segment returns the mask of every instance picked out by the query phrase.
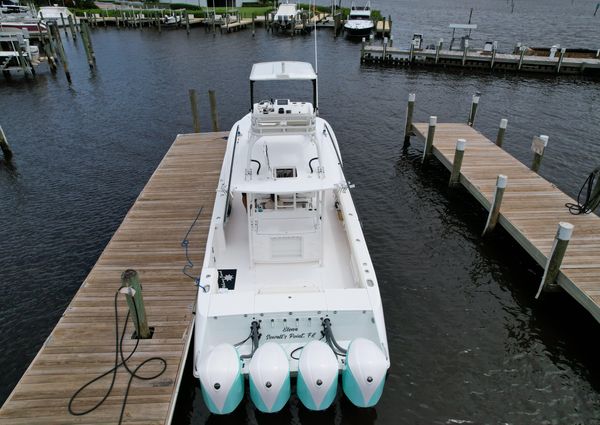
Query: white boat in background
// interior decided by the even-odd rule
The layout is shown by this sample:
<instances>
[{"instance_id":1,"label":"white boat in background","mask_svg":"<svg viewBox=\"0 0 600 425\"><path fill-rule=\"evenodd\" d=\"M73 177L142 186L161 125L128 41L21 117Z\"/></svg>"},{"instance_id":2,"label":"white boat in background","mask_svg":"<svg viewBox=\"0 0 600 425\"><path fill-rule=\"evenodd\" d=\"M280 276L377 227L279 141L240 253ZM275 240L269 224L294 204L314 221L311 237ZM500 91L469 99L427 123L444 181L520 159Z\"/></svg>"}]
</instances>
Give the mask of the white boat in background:
<instances>
[{"instance_id":1,"label":"white boat in background","mask_svg":"<svg viewBox=\"0 0 600 425\"><path fill-rule=\"evenodd\" d=\"M291 393L290 379L297 377L297 396L309 410L325 410L335 399L340 374L344 393L355 406L370 407L377 403L381 395L390 361L382 304L376 276L344 172L338 142L329 124L318 116L317 76L310 63L294 62L255 63L250 76L251 111L234 125L228 139L200 276L196 311L193 373L199 380L206 405L213 414L231 413L243 399L247 377L250 399L261 412L276 412L284 407ZM259 82L300 80L312 83L313 102L285 99L254 101L254 85Z\"/></svg>"},{"instance_id":2,"label":"white boat in background","mask_svg":"<svg viewBox=\"0 0 600 425\"><path fill-rule=\"evenodd\" d=\"M273 19L273 24L277 30L284 31L289 31L294 29L293 27L295 23L301 22L301 12L295 3L288 3L287 0L284 3L280 4L276 13Z\"/></svg>"},{"instance_id":3,"label":"white boat in background","mask_svg":"<svg viewBox=\"0 0 600 425\"><path fill-rule=\"evenodd\" d=\"M364 7L356 6L353 2L352 4L350 12L346 22L344 25L344 29L348 36L367 37L371 34L375 26L371 16L371 6L369 0Z\"/></svg>"},{"instance_id":4,"label":"white boat in background","mask_svg":"<svg viewBox=\"0 0 600 425\"><path fill-rule=\"evenodd\" d=\"M38 13L38 18L42 19L45 21L55 21L58 27L62 27L64 22L65 26L69 25L68 22L68 17L70 16L75 20L75 15L66 7L55 5L52 6L44 6L39 8Z\"/></svg>"},{"instance_id":5,"label":"white boat in background","mask_svg":"<svg viewBox=\"0 0 600 425\"><path fill-rule=\"evenodd\" d=\"M161 24L167 27L173 26L172 27L178 26L182 23L182 19L181 16L174 14L170 15L164 15L161 19Z\"/></svg>"}]
</instances>

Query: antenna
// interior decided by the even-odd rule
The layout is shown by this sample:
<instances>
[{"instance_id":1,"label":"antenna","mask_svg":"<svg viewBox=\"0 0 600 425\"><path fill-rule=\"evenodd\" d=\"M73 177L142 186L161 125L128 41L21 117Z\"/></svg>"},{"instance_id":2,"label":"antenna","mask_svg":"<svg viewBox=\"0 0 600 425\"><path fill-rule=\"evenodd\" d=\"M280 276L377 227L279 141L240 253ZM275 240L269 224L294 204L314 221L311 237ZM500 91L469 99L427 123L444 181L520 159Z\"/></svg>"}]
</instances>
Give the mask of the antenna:
<instances>
[{"instance_id":1,"label":"antenna","mask_svg":"<svg viewBox=\"0 0 600 425\"><path fill-rule=\"evenodd\" d=\"M315 66L315 72L317 76L315 87L315 97L316 101L314 106L316 114L318 115L318 59L317 36L317 26L316 24L317 20L315 16L316 14L316 0L313 0L313 20L314 28L313 26L314 36L314 44Z\"/></svg>"}]
</instances>

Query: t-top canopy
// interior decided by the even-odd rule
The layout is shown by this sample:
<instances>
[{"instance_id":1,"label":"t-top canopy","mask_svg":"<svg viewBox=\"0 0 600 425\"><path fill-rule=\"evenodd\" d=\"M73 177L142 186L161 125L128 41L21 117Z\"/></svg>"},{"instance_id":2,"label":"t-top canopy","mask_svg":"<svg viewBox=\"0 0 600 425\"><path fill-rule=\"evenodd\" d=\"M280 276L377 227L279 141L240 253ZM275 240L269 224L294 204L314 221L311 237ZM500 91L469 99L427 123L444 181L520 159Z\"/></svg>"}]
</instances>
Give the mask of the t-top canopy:
<instances>
[{"instance_id":1,"label":"t-top canopy","mask_svg":"<svg viewBox=\"0 0 600 425\"><path fill-rule=\"evenodd\" d=\"M250 81L290 80L316 80L317 76L311 64L306 62L282 61L276 62L266 62L254 64L250 75Z\"/></svg>"}]
</instances>

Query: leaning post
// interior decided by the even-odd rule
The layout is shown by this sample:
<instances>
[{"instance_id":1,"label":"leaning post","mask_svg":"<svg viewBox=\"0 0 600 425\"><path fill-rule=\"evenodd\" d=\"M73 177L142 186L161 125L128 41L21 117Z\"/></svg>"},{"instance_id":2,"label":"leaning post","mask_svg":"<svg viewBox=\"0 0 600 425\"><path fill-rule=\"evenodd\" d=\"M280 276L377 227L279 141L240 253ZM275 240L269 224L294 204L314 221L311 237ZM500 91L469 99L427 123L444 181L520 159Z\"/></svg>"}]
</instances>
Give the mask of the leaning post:
<instances>
[{"instance_id":1,"label":"leaning post","mask_svg":"<svg viewBox=\"0 0 600 425\"><path fill-rule=\"evenodd\" d=\"M121 277L122 291L126 296L128 307L129 305L130 314L133 318L136 330L136 339L147 339L151 337L151 332L147 322L147 319L144 302L142 294L142 286L139 280L138 274L135 270L129 269L122 273Z\"/></svg>"},{"instance_id":2,"label":"leaning post","mask_svg":"<svg viewBox=\"0 0 600 425\"><path fill-rule=\"evenodd\" d=\"M500 210L504 192L507 184L507 176L501 174L497 176L495 193L491 203L487 220L486 224L483 231L482 236L484 236L490 232L493 231L498 221Z\"/></svg>"},{"instance_id":3,"label":"leaning post","mask_svg":"<svg viewBox=\"0 0 600 425\"><path fill-rule=\"evenodd\" d=\"M4 157L4 158L7 163L11 161L13 155L12 150L11 150L4 132L1 126L0 127L0 150L2 150Z\"/></svg>"},{"instance_id":4,"label":"leaning post","mask_svg":"<svg viewBox=\"0 0 600 425\"><path fill-rule=\"evenodd\" d=\"M466 144L466 139L458 139L456 145L454 157L453 162L453 166L449 182L449 186L453 187L459 184L460 180L460 172L464 155Z\"/></svg>"},{"instance_id":5,"label":"leaning post","mask_svg":"<svg viewBox=\"0 0 600 425\"><path fill-rule=\"evenodd\" d=\"M567 222L560 222L557 231L551 251L547 261L541 283L535 296L536 299L538 299L542 291L548 291L556 288L555 280L558 276L563 259L573 232L574 226Z\"/></svg>"},{"instance_id":6,"label":"leaning post","mask_svg":"<svg viewBox=\"0 0 600 425\"><path fill-rule=\"evenodd\" d=\"M219 132L218 117L216 99L215 91L213 90L209 90L209 96L211 115L212 128L213 132Z\"/></svg>"},{"instance_id":7,"label":"leaning post","mask_svg":"<svg viewBox=\"0 0 600 425\"><path fill-rule=\"evenodd\" d=\"M477 92L473 95L472 100L472 102L470 111L469 115L468 124L469 126L473 127L479 102L480 98L480 94L481 93Z\"/></svg>"},{"instance_id":8,"label":"leaning post","mask_svg":"<svg viewBox=\"0 0 600 425\"><path fill-rule=\"evenodd\" d=\"M437 124L437 116L430 116L429 121L428 131L423 152L422 163L424 163L427 158L431 155L436 126Z\"/></svg>"},{"instance_id":9,"label":"leaning post","mask_svg":"<svg viewBox=\"0 0 600 425\"><path fill-rule=\"evenodd\" d=\"M407 147L410 143L410 138L412 134L412 124L414 108L415 103L416 95L415 93L410 93L408 97L408 102L406 118L404 136L404 147ZM363 39L363 45L364 43L364 37Z\"/></svg>"},{"instance_id":10,"label":"leaning post","mask_svg":"<svg viewBox=\"0 0 600 425\"><path fill-rule=\"evenodd\" d=\"M196 91L195 89L190 89L189 92L189 96L191 107L193 122L194 132L196 133L200 133L200 123L198 111Z\"/></svg>"}]
</instances>

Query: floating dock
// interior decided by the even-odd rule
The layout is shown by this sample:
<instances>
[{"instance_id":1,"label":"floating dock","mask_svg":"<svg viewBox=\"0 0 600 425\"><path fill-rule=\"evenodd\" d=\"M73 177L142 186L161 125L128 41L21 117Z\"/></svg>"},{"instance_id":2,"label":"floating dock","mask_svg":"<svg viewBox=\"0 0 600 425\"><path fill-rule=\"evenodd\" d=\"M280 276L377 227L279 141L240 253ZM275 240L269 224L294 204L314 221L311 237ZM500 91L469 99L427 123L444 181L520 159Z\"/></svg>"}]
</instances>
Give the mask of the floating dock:
<instances>
[{"instance_id":1,"label":"floating dock","mask_svg":"<svg viewBox=\"0 0 600 425\"><path fill-rule=\"evenodd\" d=\"M72 416L68 410L69 400L78 389L93 378L111 369L114 365L115 349L114 297L121 284L121 273L126 269L137 269L142 286L149 327L154 327L153 338L139 340L139 348L127 364L133 369L147 358L159 356L167 361L165 373L153 380L133 379L124 412L124 423L151 424L167 424L171 423L192 334L195 302L197 290L194 281L181 273L188 260L181 243L202 207L202 213L189 235L189 256L198 269L189 270L198 274L201 265L221 167L226 146L226 132L218 133L179 135L130 210L56 326L0 410L0 424L117 424L130 375L120 366L112 393L98 409L84 416ZM89 409L101 400L112 380L108 375L83 391L73 404L75 411ZM136 340L131 338L134 328L131 319L123 343L125 356L132 350ZM128 311L123 295L119 295L118 306L121 327ZM139 371L140 375L150 375L160 368L150 363Z\"/></svg>"},{"instance_id":2,"label":"floating dock","mask_svg":"<svg viewBox=\"0 0 600 425\"><path fill-rule=\"evenodd\" d=\"M557 74L569 74L600 75L600 57L590 58L566 57L562 51L557 53L555 57L534 56L525 54L525 50L520 54L499 53L494 50L489 52L469 50L425 49L403 48L393 47L389 40L384 39L383 43L376 45L369 42L363 42L361 49L361 63L367 64L404 67L430 67L474 69Z\"/></svg>"},{"instance_id":3,"label":"floating dock","mask_svg":"<svg viewBox=\"0 0 600 425\"><path fill-rule=\"evenodd\" d=\"M501 202L498 222L531 256L543 268L547 268L548 260L554 246L559 222L568 222L575 227L555 282L565 290L593 315L600 322L600 217L594 214L571 215L564 204L576 202L549 182L467 124L439 124L435 125L432 153L448 169L453 170L457 139L466 140L459 181L489 212L495 196L497 177L501 175L507 176L507 184ZM412 125L415 135L427 139L429 125L421 123Z\"/></svg>"}]
</instances>

